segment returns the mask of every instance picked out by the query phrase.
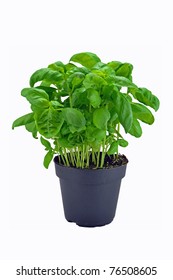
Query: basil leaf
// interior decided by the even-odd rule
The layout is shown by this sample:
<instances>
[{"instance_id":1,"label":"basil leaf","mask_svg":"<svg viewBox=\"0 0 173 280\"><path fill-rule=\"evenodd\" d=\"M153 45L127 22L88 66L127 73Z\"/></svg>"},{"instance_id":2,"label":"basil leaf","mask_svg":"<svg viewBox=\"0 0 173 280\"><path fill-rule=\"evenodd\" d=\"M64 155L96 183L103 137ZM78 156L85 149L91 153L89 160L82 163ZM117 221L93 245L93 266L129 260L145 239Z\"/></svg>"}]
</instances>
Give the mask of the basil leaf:
<instances>
[{"instance_id":1,"label":"basil leaf","mask_svg":"<svg viewBox=\"0 0 173 280\"><path fill-rule=\"evenodd\" d=\"M73 108L66 108L62 109L62 114L65 120L68 124L73 126L77 128L81 128L85 126L86 122L85 118L82 113L78 110Z\"/></svg>"},{"instance_id":2,"label":"basil leaf","mask_svg":"<svg viewBox=\"0 0 173 280\"><path fill-rule=\"evenodd\" d=\"M83 81L85 77L86 76L82 73L80 72L76 72L72 74L68 77L67 81L69 84L70 88L74 89L74 88L79 86Z\"/></svg>"},{"instance_id":3,"label":"basil leaf","mask_svg":"<svg viewBox=\"0 0 173 280\"><path fill-rule=\"evenodd\" d=\"M84 81L83 80L83 84L87 90L89 88L99 89L104 85L108 84L107 83L103 78L98 75L94 73L90 73L86 75Z\"/></svg>"},{"instance_id":4,"label":"basil leaf","mask_svg":"<svg viewBox=\"0 0 173 280\"><path fill-rule=\"evenodd\" d=\"M80 88L75 89L72 94L71 101L73 107L79 107L83 105L88 105L89 102L87 98L86 89L84 87L80 87Z\"/></svg>"},{"instance_id":5,"label":"basil leaf","mask_svg":"<svg viewBox=\"0 0 173 280\"><path fill-rule=\"evenodd\" d=\"M41 135L40 140L43 146L45 146L46 150L52 150L51 145L49 141L45 139L44 139Z\"/></svg>"},{"instance_id":6,"label":"basil leaf","mask_svg":"<svg viewBox=\"0 0 173 280\"><path fill-rule=\"evenodd\" d=\"M118 86L132 88L137 88L137 87L133 82L132 84L131 80L125 77L121 76L115 76L114 79L115 85Z\"/></svg>"},{"instance_id":7,"label":"basil leaf","mask_svg":"<svg viewBox=\"0 0 173 280\"><path fill-rule=\"evenodd\" d=\"M118 152L118 143L119 142L115 141L110 145L110 147L107 153L108 155L112 155Z\"/></svg>"},{"instance_id":8,"label":"basil leaf","mask_svg":"<svg viewBox=\"0 0 173 280\"><path fill-rule=\"evenodd\" d=\"M127 147L128 146L128 142L124 139L118 139L118 145L120 145L122 147Z\"/></svg>"},{"instance_id":9,"label":"basil leaf","mask_svg":"<svg viewBox=\"0 0 173 280\"><path fill-rule=\"evenodd\" d=\"M106 129L107 127L107 123L110 118L110 114L108 110L109 109L103 108L98 108L100 109L96 109L93 114L93 122L96 127L100 129Z\"/></svg>"},{"instance_id":10,"label":"basil leaf","mask_svg":"<svg viewBox=\"0 0 173 280\"><path fill-rule=\"evenodd\" d=\"M129 101L124 94L121 93L117 91L114 91L114 94L112 96L114 103L115 107L115 111L117 112L120 123L122 124L124 128L126 133L129 131L132 125L133 118L131 105Z\"/></svg>"},{"instance_id":11,"label":"basil leaf","mask_svg":"<svg viewBox=\"0 0 173 280\"><path fill-rule=\"evenodd\" d=\"M25 125L34 121L34 113L29 113L27 114L22 116L15 120L12 125L12 129L14 129L16 127L20 126Z\"/></svg>"},{"instance_id":12,"label":"basil leaf","mask_svg":"<svg viewBox=\"0 0 173 280\"><path fill-rule=\"evenodd\" d=\"M152 108L156 111L159 109L160 104L159 100L156 96L152 94L152 92L145 88L138 88L138 89L130 91L133 95L135 99L136 99L142 103L146 105L151 107Z\"/></svg>"},{"instance_id":13,"label":"basil leaf","mask_svg":"<svg viewBox=\"0 0 173 280\"><path fill-rule=\"evenodd\" d=\"M35 119L33 122L25 124L25 127L27 131L31 132L33 137L36 139L38 139L37 134L38 130L37 129Z\"/></svg>"},{"instance_id":14,"label":"basil leaf","mask_svg":"<svg viewBox=\"0 0 173 280\"><path fill-rule=\"evenodd\" d=\"M90 103L93 108L98 108L100 106L101 102L101 100L99 92L92 88L89 88L87 91L87 98L89 99Z\"/></svg>"},{"instance_id":15,"label":"basil leaf","mask_svg":"<svg viewBox=\"0 0 173 280\"><path fill-rule=\"evenodd\" d=\"M50 151L48 151L44 158L43 164L46 169L48 169L49 165L53 158L54 153L53 152L51 149Z\"/></svg>"},{"instance_id":16,"label":"basil leaf","mask_svg":"<svg viewBox=\"0 0 173 280\"><path fill-rule=\"evenodd\" d=\"M36 123L39 133L47 138L55 137L57 135L61 128L63 123L63 119L62 118L61 113L52 108L48 108L50 109L47 109L42 112L37 112L36 115Z\"/></svg>"},{"instance_id":17,"label":"basil leaf","mask_svg":"<svg viewBox=\"0 0 173 280\"><path fill-rule=\"evenodd\" d=\"M106 64L113 69L115 72L122 64L122 63L118 61L112 61Z\"/></svg>"},{"instance_id":18,"label":"basil leaf","mask_svg":"<svg viewBox=\"0 0 173 280\"><path fill-rule=\"evenodd\" d=\"M64 73L65 69L65 65L60 61L58 61L56 62L51 64L47 67L55 71L57 71L61 73Z\"/></svg>"},{"instance_id":19,"label":"basil leaf","mask_svg":"<svg viewBox=\"0 0 173 280\"><path fill-rule=\"evenodd\" d=\"M71 61L79 63L84 66L90 69L97 63L101 61L99 57L95 54L90 52L81 52L83 53L79 53L74 55L70 58L70 62Z\"/></svg>"},{"instance_id":20,"label":"basil leaf","mask_svg":"<svg viewBox=\"0 0 173 280\"><path fill-rule=\"evenodd\" d=\"M131 76L133 68L132 64L128 63L122 63L124 64L120 64L122 65L115 71L117 76L122 76L128 78Z\"/></svg>"},{"instance_id":21,"label":"basil leaf","mask_svg":"<svg viewBox=\"0 0 173 280\"><path fill-rule=\"evenodd\" d=\"M37 82L45 80L52 83L52 84L56 83L55 84L61 80L63 76L60 72L52 70L48 68L44 68L40 69L34 72L30 78L30 85L32 88L35 84Z\"/></svg>"},{"instance_id":22,"label":"basil leaf","mask_svg":"<svg viewBox=\"0 0 173 280\"><path fill-rule=\"evenodd\" d=\"M52 100L51 102L50 100L50 105L54 106L52 107L56 109L57 109L61 107L64 107L64 105L56 100Z\"/></svg>"},{"instance_id":23,"label":"basil leaf","mask_svg":"<svg viewBox=\"0 0 173 280\"><path fill-rule=\"evenodd\" d=\"M132 125L129 131L127 132L130 134L138 138L141 137L142 133L142 129L138 120L134 118L133 119Z\"/></svg>"},{"instance_id":24,"label":"basil leaf","mask_svg":"<svg viewBox=\"0 0 173 280\"><path fill-rule=\"evenodd\" d=\"M41 109L39 108L44 109L49 107L49 97L47 93L44 90L36 88L24 88L21 93L21 95L27 99L33 107L32 107L34 110Z\"/></svg>"},{"instance_id":25,"label":"basil leaf","mask_svg":"<svg viewBox=\"0 0 173 280\"><path fill-rule=\"evenodd\" d=\"M154 121L154 117L153 115L149 109L143 105L138 103L132 103L131 106L132 106L133 116L137 119L141 120L143 122L151 125L151 123L152 125Z\"/></svg>"}]
</instances>

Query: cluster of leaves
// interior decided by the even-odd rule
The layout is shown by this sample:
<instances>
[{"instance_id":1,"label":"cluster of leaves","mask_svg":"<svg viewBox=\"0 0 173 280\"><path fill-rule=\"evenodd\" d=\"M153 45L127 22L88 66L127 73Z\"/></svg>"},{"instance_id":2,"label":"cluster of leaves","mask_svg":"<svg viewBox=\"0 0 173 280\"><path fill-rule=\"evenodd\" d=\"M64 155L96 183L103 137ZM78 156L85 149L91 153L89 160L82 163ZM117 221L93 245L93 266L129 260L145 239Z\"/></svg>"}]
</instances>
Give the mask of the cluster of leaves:
<instances>
[{"instance_id":1,"label":"cluster of leaves","mask_svg":"<svg viewBox=\"0 0 173 280\"><path fill-rule=\"evenodd\" d=\"M21 95L27 99L31 106L31 112L15 120L12 127L24 126L36 138L41 135L40 139L45 148L47 153L44 159L44 166L47 168L52 159L55 154L59 154L61 163L68 166L72 165L76 167L85 168L89 168L89 160L91 156L96 168L103 168L104 159L105 155L118 154L118 146L126 147L128 143L123 137L119 130L123 126L124 132L139 138L142 134L141 122L151 125L154 121L154 117L152 113L148 108L149 107L157 111L159 107L159 101L157 97L151 93L148 89L139 87L132 82L132 74L133 66L129 63L122 63L118 61L114 61L107 63L103 63L97 55L89 52L74 54L66 65L59 61L49 65L47 68L43 68L34 72L30 79L30 87L25 88L21 91Z\"/></svg>"}]
</instances>

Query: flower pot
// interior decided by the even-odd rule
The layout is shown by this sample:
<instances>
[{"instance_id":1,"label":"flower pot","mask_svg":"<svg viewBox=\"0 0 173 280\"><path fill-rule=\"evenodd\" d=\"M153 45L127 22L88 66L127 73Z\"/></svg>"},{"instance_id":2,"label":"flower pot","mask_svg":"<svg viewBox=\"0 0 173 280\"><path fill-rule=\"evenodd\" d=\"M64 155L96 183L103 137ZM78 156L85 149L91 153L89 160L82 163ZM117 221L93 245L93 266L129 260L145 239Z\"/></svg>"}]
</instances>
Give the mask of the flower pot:
<instances>
[{"instance_id":1,"label":"flower pot","mask_svg":"<svg viewBox=\"0 0 173 280\"><path fill-rule=\"evenodd\" d=\"M85 227L92 227L103 226L107 224L111 223L114 218L116 210L121 182L121 179L125 176L126 168L127 164L119 166L113 168L95 169L82 169L60 165L58 162L58 155L54 159L56 174L59 177L63 203L65 217L67 221L76 223L77 225Z\"/></svg>"}]
</instances>

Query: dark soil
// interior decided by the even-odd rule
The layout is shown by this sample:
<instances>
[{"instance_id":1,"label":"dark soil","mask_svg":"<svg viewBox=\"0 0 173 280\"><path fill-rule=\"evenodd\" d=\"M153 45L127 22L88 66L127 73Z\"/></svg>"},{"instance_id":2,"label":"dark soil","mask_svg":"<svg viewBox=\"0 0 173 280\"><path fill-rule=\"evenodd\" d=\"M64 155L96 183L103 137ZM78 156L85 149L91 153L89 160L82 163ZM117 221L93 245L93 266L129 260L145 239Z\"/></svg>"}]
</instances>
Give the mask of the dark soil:
<instances>
[{"instance_id":1,"label":"dark soil","mask_svg":"<svg viewBox=\"0 0 173 280\"><path fill-rule=\"evenodd\" d=\"M123 155L119 154L118 157L115 155L106 155L105 158L103 166L103 168L108 168L106 169L118 167L119 166L124 165L128 163L128 160L125 155ZM96 165L92 162L91 157L89 163L89 168L92 169L96 169ZM101 154L100 157L101 159Z\"/></svg>"},{"instance_id":2,"label":"dark soil","mask_svg":"<svg viewBox=\"0 0 173 280\"><path fill-rule=\"evenodd\" d=\"M103 166L103 168L109 169L110 168L116 168L116 167L124 165L128 163L128 160L125 155L118 154L118 156L116 155L106 155L105 158ZM96 169L96 166L92 160L92 158L90 155L89 165L89 169ZM71 164L70 162L70 166L73 167L75 167ZM100 162L101 160L101 152L100 154ZM61 164L60 162L59 164Z\"/></svg>"},{"instance_id":3,"label":"dark soil","mask_svg":"<svg viewBox=\"0 0 173 280\"><path fill-rule=\"evenodd\" d=\"M123 155L119 154L118 157L115 155L109 155L111 156L106 155L105 158L103 167L106 168L111 168L127 164L128 162L128 160L125 155Z\"/></svg>"}]
</instances>

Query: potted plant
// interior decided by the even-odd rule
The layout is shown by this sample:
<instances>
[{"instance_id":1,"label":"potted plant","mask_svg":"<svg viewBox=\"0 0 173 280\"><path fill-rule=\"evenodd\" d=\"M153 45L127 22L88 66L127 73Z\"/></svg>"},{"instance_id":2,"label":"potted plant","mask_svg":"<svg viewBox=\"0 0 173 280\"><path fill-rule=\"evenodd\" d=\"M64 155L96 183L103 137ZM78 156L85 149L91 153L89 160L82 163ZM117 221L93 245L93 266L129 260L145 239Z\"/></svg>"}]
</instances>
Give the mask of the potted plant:
<instances>
[{"instance_id":1,"label":"potted plant","mask_svg":"<svg viewBox=\"0 0 173 280\"><path fill-rule=\"evenodd\" d=\"M147 89L142 87L138 87L132 80L132 74L133 66L129 63L124 63L117 61L112 61L108 63L103 63L97 55L89 52L84 52L73 55L67 64L58 61L33 73L30 79L30 87L24 88L20 94L28 100L31 106L31 112L25 115L20 117L13 122L12 128L23 126L37 139L39 134L41 143L45 147L46 153L44 160L44 166L47 168L54 157L56 173L60 180L61 189L64 209L66 219L70 222L74 222L81 226L92 227L106 225L114 219L121 181L125 174L128 161L126 157L119 153L119 147L125 147L129 144L124 138L124 132L130 134L135 137L140 137L142 134L141 122L151 125L154 121L154 117L152 113L148 108L149 107L157 111L159 107L159 99Z\"/></svg>"}]
</instances>

